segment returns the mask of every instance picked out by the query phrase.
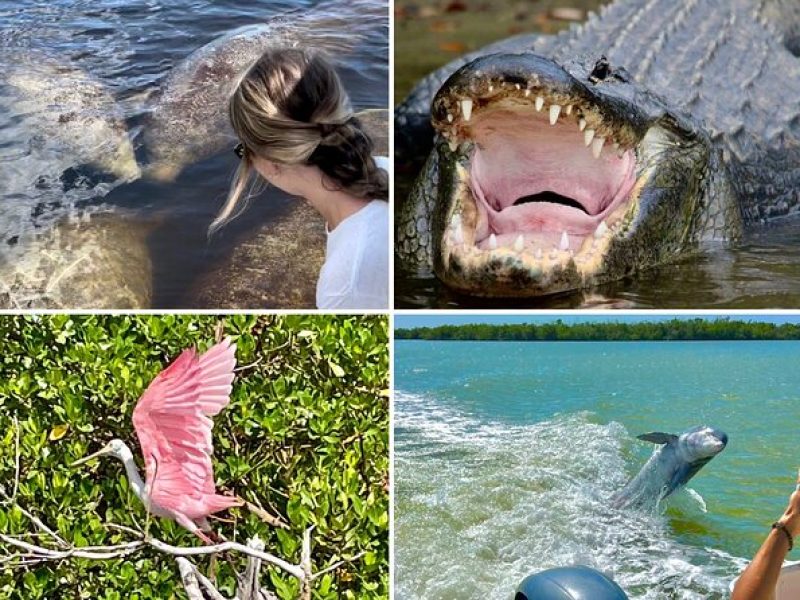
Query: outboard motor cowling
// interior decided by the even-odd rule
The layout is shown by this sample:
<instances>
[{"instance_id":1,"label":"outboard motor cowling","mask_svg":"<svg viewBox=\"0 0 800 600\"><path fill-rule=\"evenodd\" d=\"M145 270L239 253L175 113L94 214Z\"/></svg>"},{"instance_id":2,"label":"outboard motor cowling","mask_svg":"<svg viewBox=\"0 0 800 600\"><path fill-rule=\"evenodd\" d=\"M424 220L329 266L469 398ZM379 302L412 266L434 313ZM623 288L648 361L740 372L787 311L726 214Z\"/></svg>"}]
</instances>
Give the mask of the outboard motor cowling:
<instances>
[{"instance_id":1,"label":"outboard motor cowling","mask_svg":"<svg viewBox=\"0 0 800 600\"><path fill-rule=\"evenodd\" d=\"M621 588L604 574L594 569L584 566L573 566L550 569L530 575L523 580L517 589L515 600L628 600L627 596Z\"/></svg>"}]
</instances>

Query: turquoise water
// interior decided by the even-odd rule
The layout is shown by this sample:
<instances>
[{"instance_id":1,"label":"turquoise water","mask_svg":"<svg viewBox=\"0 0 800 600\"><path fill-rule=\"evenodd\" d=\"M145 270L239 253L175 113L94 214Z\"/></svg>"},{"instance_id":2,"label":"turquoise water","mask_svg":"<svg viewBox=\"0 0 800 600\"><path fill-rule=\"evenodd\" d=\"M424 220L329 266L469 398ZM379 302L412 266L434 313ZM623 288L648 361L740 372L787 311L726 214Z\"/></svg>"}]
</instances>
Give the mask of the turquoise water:
<instances>
[{"instance_id":1,"label":"turquoise water","mask_svg":"<svg viewBox=\"0 0 800 600\"><path fill-rule=\"evenodd\" d=\"M611 574L633 599L677 599L726 598L729 584L757 549L773 520L780 515L793 488L793 475L800 463L797 429L800 422L800 342L535 343L515 342L438 342L398 341L395 352L395 513L396 599L511 599L517 582L530 572L571 563L590 564ZM653 510L614 510L606 500L636 474L653 449L634 437L646 431L680 432L698 424L714 425L729 433L729 445L688 484L699 496L681 491Z\"/></svg>"}]
</instances>

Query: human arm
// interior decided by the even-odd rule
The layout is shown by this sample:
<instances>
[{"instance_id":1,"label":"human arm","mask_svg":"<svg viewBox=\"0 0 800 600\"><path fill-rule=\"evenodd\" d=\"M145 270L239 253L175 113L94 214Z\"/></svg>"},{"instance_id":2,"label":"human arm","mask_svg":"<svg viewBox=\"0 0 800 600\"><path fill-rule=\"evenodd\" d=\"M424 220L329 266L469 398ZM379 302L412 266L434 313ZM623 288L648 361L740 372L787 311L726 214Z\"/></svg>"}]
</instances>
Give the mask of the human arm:
<instances>
[{"instance_id":1,"label":"human arm","mask_svg":"<svg viewBox=\"0 0 800 600\"><path fill-rule=\"evenodd\" d=\"M773 528L751 562L739 578L732 593L731 600L765 600L769 598L773 598L783 562L790 549L790 544L785 532L778 528ZM798 487L791 496L787 507L783 515L777 522L783 524L794 539L800 532L800 475L798 481Z\"/></svg>"}]
</instances>

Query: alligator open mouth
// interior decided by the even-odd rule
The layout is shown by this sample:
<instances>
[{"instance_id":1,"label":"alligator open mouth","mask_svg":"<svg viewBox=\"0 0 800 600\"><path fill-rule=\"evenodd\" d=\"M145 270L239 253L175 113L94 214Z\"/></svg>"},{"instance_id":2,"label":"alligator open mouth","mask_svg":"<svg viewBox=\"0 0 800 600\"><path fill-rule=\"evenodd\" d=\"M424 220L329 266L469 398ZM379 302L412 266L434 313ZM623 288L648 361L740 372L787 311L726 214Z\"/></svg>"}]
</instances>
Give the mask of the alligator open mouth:
<instances>
[{"instance_id":1,"label":"alligator open mouth","mask_svg":"<svg viewBox=\"0 0 800 600\"><path fill-rule=\"evenodd\" d=\"M477 67L468 76L457 76L437 93L432 112L434 126L444 137L457 165L454 184L445 188L455 195L440 238L440 260L450 275L456 271L463 281L455 286L482 295L530 295L531 280L546 292L575 287L601 272L612 241L622 236L636 215L638 195L652 171L646 141L658 141L660 127L648 128L625 113L623 102L606 102L549 61L547 74L520 77L514 68L500 73L483 73ZM479 270L483 286L489 276L493 278L491 289L484 293L465 279ZM551 285L553 279L561 279L561 285Z\"/></svg>"},{"instance_id":2,"label":"alligator open mouth","mask_svg":"<svg viewBox=\"0 0 800 600\"><path fill-rule=\"evenodd\" d=\"M545 104L542 95L532 101L515 106L492 103L470 117L469 136L473 144L470 168L470 188L477 202L480 215L474 243L484 251L506 246L541 256L555 252L578 252L596 232L599 237L621 218L635 180L635 156L633 150L625 150L616 142L597 134L597 129L588 126L585 117L574 114L574 105Z\"/></svg>"}]
</instances>

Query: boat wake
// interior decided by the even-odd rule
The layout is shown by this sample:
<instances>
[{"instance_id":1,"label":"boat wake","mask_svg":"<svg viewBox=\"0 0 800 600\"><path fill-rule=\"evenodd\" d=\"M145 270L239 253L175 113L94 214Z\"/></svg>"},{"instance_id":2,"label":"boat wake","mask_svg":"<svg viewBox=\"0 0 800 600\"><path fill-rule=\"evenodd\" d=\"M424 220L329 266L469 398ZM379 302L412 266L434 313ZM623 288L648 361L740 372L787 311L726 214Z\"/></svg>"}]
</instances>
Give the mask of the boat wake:
<instances>
[{"instance_id":1,"label":"boat wake","mask_svg":"<svg viewBox=\"0 0 800 600\"><path fill-rule=\"evenodd\" d=\"M583 563L608 573L634 599L725 599L729 583L747 562L716 549L693 546L679 540L659 511L614 510L607 500L628 481L624 447L630 435L620 423L594 424L589 413L558 415L547 421L523 426L480 420L440 405L431 397L398 392L395 404L395 498L396 598L401 599L511 599L517 583L529 573L551 567ZM695 502L696 519L705 519Z\"/></svg>"}]
</instances>

